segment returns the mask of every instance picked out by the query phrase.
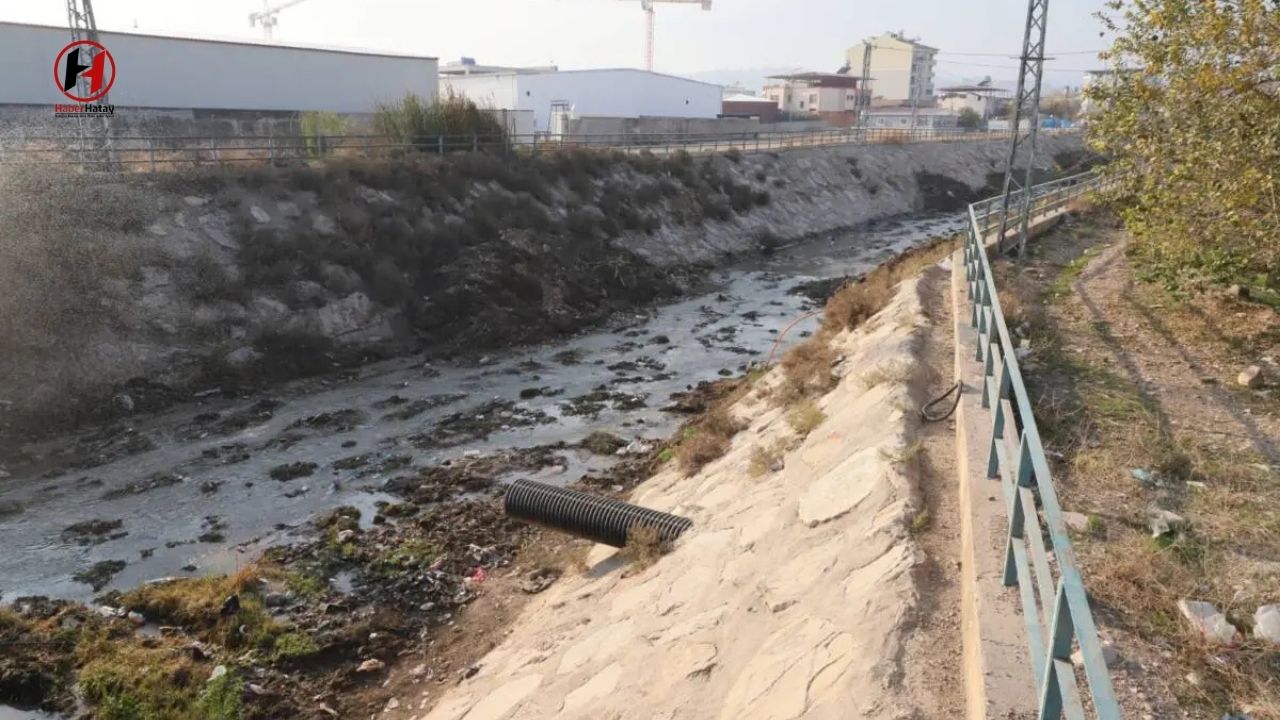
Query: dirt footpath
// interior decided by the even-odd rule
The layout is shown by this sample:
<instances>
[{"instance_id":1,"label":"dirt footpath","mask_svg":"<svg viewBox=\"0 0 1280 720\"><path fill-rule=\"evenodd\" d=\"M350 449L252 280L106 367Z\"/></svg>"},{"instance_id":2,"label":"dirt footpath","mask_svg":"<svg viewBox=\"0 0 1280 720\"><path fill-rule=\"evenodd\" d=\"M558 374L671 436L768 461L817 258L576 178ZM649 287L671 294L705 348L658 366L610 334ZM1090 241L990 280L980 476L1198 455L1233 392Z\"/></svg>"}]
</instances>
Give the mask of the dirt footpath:
<instances>
[{"instance_id":1,"label":"dirt footpath","mask_svg":"<svg viewBox=\"0 0 1280 720\"><path fill-rule=\"evenodd\" d=\"M646 569L626 565L611 547L595 546L585 573L562 579L527 606L506 639L478 663L478 671L438 699L429 691L399 701L399 710L384 716L438 720L499 720L505 718L900 718L920 716L920 708L906 683L907 643L919 601L916 574L924 559L911 537L911 525L921 508L916 487L918 398L912 394L929 321L922 309L921 283L906 281L892 302L861 329L838 336L840 385L817 402L828 418L785 456L785 468L754 479L748 471L754 448L795 439L785 413L753 390L733 410L751 425L735 437L730 451L690 478L666 468L635 491L633 502L690 517L695 523L671 553ZM758 381L767 389L781 378L776 370ZM414 715L414 709L435 706L428 715Z\"/></svg>"}]
</instances>

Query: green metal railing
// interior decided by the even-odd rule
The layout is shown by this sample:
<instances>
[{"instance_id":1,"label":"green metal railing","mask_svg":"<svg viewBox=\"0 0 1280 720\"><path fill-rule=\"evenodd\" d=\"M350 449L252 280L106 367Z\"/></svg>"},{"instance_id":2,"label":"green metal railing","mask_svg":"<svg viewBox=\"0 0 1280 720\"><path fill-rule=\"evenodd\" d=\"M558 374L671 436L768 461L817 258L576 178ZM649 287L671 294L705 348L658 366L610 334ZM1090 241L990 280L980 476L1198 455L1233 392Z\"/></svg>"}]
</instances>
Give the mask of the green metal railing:
<instances>
[{"instance_id":1,"label":"green metal railing","mask_svg":"<svg viewBox=\"0 0 1280 720\"><path fill-rule=\"evenodd\" d=\"M987 477L1001 481L1009 522L1003 583L1019 588L1027 640L1038 697L1039 720L1081 720L1092 715L1100 720L1120 720L1121 716L1082 579L1074 555L1012 339L1001 306L988 255L988 247L1002 248L1005 238L999 238L1001 197L969 205L969 226L963 251L972 324L977 332L976 357L984 369L980 406L990 411L991 433ZM1029 188L1032 221L1064 212L1072 202L1100 185L1098 176L1085 173ZM1071 653L1077 646L1082 657L1082 676L1087 685L1090 715L1082 701ZM1020 209L1029 196L1021 195L1009 207Z\"/></svg>"}]
</instances>

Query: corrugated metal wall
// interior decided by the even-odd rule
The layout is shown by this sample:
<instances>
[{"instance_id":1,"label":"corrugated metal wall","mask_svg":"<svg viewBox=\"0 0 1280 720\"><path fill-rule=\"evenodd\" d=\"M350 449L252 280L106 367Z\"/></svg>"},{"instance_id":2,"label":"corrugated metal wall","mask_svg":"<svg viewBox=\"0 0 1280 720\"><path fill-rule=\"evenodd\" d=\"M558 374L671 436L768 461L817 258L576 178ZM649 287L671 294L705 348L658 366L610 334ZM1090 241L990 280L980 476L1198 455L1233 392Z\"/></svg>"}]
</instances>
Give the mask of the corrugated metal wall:
<instances>
[{"instance_id":1,"label":"corrugated metal wall","mask_svg":"<svg viewBox=\"0 0 1280 720\"><path fill-rule=\"evenodd\" d=\"M434 97L438 86L438 62L434 59L151 36L103 32L100 39L114 57L118 72L109 100L118 107L283 111L320 110L342 113L370 113L378 102L397 100L410 91L424 97ZM0 104L51 104L68 102L55 84L52 68L57 54L71 39L67 29L0 22L0 66L5 77L0 82Z\"/></svg>"}]
</instances>

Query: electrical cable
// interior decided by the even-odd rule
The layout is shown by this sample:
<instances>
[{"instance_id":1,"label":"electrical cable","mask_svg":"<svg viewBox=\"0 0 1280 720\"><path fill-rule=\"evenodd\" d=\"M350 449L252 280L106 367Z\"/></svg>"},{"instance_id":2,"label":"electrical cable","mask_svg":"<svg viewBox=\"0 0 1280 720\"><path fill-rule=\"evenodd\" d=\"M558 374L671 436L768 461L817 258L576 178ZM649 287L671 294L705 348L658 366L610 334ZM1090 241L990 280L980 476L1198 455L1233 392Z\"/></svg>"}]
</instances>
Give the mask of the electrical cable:
<instances>
[{"instance_id":1,"label":"electrical cable","mask_svg":"<svg viewBox=\"0 0 1280 720\"><path fill-rule=\"evenodd\" d=\"M920 416L924 422L939 422L946 419L952 415L958 406L961 396L961 384L958 380L945 393L925 404L920 410ZM954 395L949 408L945 413L938 415L932 413L932 408L937 405L943 402L952 395Z\"/></svg>"}]
</instances>

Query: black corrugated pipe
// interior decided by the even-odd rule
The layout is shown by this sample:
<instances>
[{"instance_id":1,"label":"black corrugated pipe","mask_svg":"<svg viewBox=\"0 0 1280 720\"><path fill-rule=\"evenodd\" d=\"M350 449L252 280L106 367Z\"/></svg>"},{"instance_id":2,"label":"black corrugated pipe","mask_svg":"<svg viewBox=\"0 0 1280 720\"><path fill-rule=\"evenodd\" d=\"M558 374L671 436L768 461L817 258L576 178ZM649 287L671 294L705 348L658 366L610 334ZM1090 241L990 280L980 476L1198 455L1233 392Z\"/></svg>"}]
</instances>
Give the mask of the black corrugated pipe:
<instances>
[{"instance_id":1,"label":"black corrugated pipe","mask_svg":"<svg viewBox=\"0 0 1280 720\"><path fill-rule=\"evenodd\" d=\"M626 545L628 531L635 527L650 527L656 529L662 542L672 542L693 524L689 519L611 499L523 479L511 484L505 498L505 512L511 517L538 524L596 542L621 548Z\"/></svg>"}]
</instances>

